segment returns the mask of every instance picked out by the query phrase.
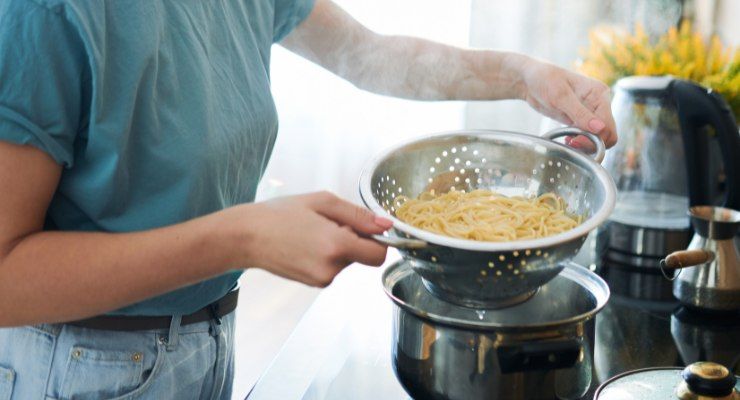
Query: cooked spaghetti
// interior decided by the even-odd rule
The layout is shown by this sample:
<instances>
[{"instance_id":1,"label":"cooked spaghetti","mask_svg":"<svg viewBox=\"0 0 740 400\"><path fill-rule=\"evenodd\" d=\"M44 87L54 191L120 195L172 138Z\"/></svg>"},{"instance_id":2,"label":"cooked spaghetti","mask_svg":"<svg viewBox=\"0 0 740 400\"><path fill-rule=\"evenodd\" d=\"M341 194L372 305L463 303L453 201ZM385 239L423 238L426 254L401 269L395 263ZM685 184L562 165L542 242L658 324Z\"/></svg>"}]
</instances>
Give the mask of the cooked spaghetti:
<instances>
[{"instance_id":1,"label":"cooked spaghetti","mask_svg":"<svg viewBox=\"0 0 740 400\"><path fill-rule=\"evenodd\" d=\"M581 218L567 214L565 200L553 193L546 193L532 199L516 196L511 198L489 190L480 189L469 192L453 190L443 194L437 194L433 191L423 193L416 199L400 196L396 197L394 201L396 208L395 215L401 220L416 227L436 233L456 238L497 242L539 238L553 235L573 229L581 223Z\"/></svg>"}]
</instances>

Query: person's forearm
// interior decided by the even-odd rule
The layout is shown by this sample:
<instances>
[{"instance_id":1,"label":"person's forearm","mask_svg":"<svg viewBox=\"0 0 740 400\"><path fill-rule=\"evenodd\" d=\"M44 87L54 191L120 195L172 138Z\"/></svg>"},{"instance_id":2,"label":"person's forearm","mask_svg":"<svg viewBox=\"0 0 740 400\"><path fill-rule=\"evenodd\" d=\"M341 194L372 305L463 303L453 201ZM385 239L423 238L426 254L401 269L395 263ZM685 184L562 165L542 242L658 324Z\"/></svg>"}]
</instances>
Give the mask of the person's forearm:
<instances>
[{"instance_id":1,"label":"person's forearm","mask_svg":"<svg viewBox=\"0 0 740 400\"><path fill-rule=\"evenodd\" d=\"M519 54L486 50L463 49L412 37L374 35L367 46L358 48L341 66L336 72L360 88L376 93L398 97L421 100L480 100L521 99L524 91L520 73L528 58Z\"/></svg>"},{"instance_id":2,"label":"person's forearm","mask_svg":"<svg viewBox=\"0 0 740 400\"><path fill-rule=\"evenodd\" d=\"M617 142L616 128L611 114L609 89L605 84L558 67L520 54L496 51L463 49L418 38L380 35L368 29L354 19L331 0L317 0L309 17L280 43L286 48L320 65L363 89L380 94L419 100L479 100L522 99L539 112L566 124L599 134L609 148ZM589 146L585 138L574 138L577 146Z\"/></svg>"},{"instance_id":3,"label":"person's forearm","mask_svg":"<svg viewBox=\"0 0 740 400\"><path fill-rule=\"evenodd\" d=\"M398 97L423 100L487 100L523 98L525 89L522 79L522 72L530 59L526 56L514 53L460 48L413 37L380 35L366 28L330 0L318 0L310 16L281 43L285 47L346 79L358 87L376 93Z\"/></svg>"},{"instance_id":4,"label":"person's forearm","mask_svg":"<svg viewBox=\"0 0 740 400\"><path fill-rule=\"evenodd\" d=\"M223 228L224 216L221 212L164 228L132 233L110 234L106 233L62 232L45 231L32 234L19 241L10 249L6 249L0 263L0 327L75 320L107 312L199 281L239 267L234 235Z\"/></svg>"}]
</instances>

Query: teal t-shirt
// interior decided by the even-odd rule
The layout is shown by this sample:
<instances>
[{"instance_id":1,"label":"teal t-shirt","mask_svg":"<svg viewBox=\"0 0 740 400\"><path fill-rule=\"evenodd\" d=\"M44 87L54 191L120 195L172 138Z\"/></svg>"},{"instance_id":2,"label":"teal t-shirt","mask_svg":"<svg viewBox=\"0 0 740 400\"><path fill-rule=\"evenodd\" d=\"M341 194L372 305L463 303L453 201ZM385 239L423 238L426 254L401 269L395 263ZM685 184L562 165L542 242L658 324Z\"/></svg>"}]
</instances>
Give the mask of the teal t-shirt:
<instances>
[{"instance_id":1,"label":"teal t-shirt","mask_svg":"<svg viewBox=\"0 0 740 400\"><path fill-rule=\"evenodd\" d=\"M59 185L47 212L47 229L74 231L130 232L174 224L254 199L256 187L268 161L278 128L277 116L270 90L269 66L271 45L286 36L313 8L313 0L6 0L0 2L0 140L34 146L44 151L64 167ZM234 272L120 309L113 314L140 315L187 314L221 297L234 287L241 272Z\"/></svg>"}]
</instances>

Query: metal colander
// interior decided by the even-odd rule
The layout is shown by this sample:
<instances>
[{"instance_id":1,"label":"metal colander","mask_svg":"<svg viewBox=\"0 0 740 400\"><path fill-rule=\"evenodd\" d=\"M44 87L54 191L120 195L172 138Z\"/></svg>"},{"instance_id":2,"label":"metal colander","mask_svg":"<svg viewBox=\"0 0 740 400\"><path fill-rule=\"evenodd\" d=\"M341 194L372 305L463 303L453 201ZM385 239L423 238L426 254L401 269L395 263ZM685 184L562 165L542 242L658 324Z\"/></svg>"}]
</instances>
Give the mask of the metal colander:
<instances>
[{"instance_id":1,"label":"metal colander","mask_svg":"<svg viewBox=\"0 0 740 400\"><path fill-rule=\"evenodd\" d=\"M589 232L604 221L614 208L616 188L608 173L592 158L552 139L568 135L584 135L596 145L595 159L600 162L604 154L604 144L597 136L574 128L562 128L547 133L543 138L518 133L488 130L468 130L442 133L398 145L373 159L364 170L360 179L360 194L367 207L377 214L393 220L394 226L389 235L375 238L397 248L421 277L428 290L447 301L475 308L500 308L524 301L563 269L562 263L570 259L579 251ZM569 213L582 216L584 220L578 227L560 234L539 239L504 242L484 242L453 238L418 229L395 218L396 196L403 195L413 198L433 187L439 194L453 189L458 190L490 189L506 195L535 196L552 191L566 200Z\"/></svg>"}]
</instances>

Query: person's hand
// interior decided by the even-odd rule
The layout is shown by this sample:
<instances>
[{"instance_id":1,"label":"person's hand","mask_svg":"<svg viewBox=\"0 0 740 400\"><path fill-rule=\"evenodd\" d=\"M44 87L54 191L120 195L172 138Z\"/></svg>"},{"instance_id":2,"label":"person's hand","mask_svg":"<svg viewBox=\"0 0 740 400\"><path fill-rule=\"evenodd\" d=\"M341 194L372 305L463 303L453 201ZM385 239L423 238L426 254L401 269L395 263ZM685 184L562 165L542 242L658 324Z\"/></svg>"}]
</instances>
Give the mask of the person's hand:
<instances>
[{"instance_id":1,"label":"person's hand","mask_svg":"<svg viewBox=\"0 0 740 400\"><path fill-rule=\"evenodd\" d=\"M247 229L248 233L244 239L244 257L249 267L258 267L289 279L299 281L312 286L326 287L343 268L354 262L376 266L384 262L387 250L385 246L362 236L382 233L393 225L391 221L376 216L368 210L355 205L327 192L309 194L282 198L264 202L236 207L232 215L233 222Z\"/></svg>"},{"instance_id":2,"label":"person's hand","mask_svg":"<svg viewBox=\"0 0 740 400\"><path fill-rule=\"evenodd\" d=\"M521 73L523 86L521 97L525 100L535 109L541 113L568 125L573 125L579 128L599 135L604 141L607 147L613 146L617 141L616 127L610 108L610 92L609 87L599 81L564 69L548 63L528 59L523 65ZM566 137L566 143L576 148L590 148L594 146L584 137L577 137L573 139Z\"/></svg>"}]
</instances>

